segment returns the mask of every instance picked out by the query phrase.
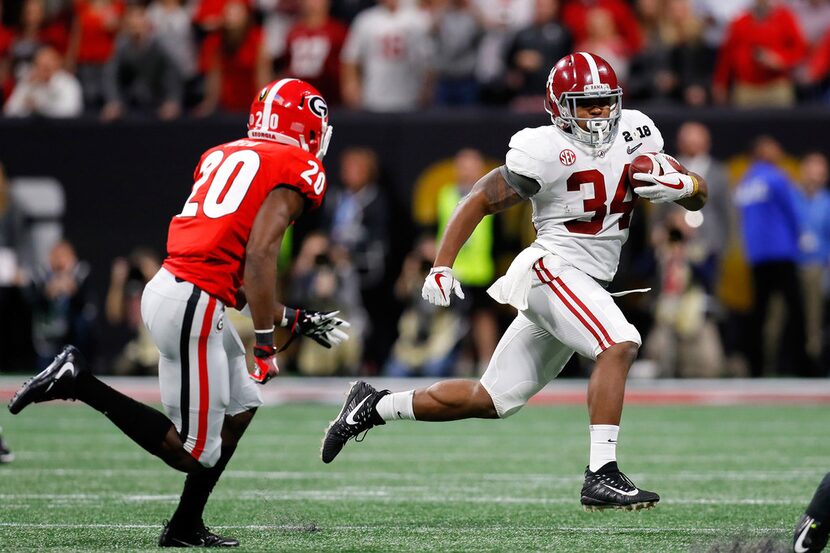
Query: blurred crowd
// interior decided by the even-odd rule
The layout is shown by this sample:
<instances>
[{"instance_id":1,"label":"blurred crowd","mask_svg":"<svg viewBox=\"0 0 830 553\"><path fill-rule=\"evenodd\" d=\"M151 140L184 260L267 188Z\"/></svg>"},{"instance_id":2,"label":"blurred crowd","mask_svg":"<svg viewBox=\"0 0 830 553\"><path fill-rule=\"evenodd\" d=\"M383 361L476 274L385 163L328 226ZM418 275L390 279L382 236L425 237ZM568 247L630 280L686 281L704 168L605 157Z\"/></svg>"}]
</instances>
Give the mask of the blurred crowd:
<instances>
[{"instance_id":1,"label":"blurred crowd","mask_svg":"<svg viewBox=\"0 0 830 553\"><path fill-rule=\"evenodd\" d=\"M774 138L762 135L747 145L746 154L723 161L712 156L709 129L699 122L686 122L676 136L678 160L707 179L710 200L701 212L688 212L675 205L636 204L629 240L612 290L652 287L651 293L628 295L618 300L627 317L640 331L645 341L635 371L652 377L791 376L828 376L830 361L830 176L826 154L815 151L796 158L786 153ZM341 153L337 172L332 172L326 201L310 228L293 230L284 240L280 263L280 295L288 304L319 310L339 310L351 323L351 339L343 347L327 350L309 340L295 341L280 360L284 371L308 375L470 376L482 373L514 311L490 299L485 290L534 236L528 203L483 220L459 254L454 270L467 295L448 309L433 307L419 297L424 278L430 269L439 239L456 204L481 176L499 163L468 147L423 169L403 213L388 194L381 162L373 149L351 146ZM67 342L74 343L94 359L99 370L121 374L153 374L159 357L141 322L139 305L143 287L158 269L162 257L143 247L112 261L108 290L92 290L89 267L60 234L36 234L34 226L49 223L32 216L18 185L0 173L0 310L22 316L3 318L0 339L0 369L27 368L26 357L10 358L24 340L31 342L31 355L41 367ZM246 342L254 340L250 320L232 311L230 318ZM564 374L585 376L591 368L584 360L574 359Z\"/></svg>"},{"instance_id":2,"label":"blurred crowd","mask_svg":"<svg viewBox=\"0 0 830 553\"><path fill-rule=\"evenodd\" d=\"M0 18L0 92L6 117L75 117L87 112L109 122L129 114L166 120L185 115L206 116L216 112L245 112L259 88L276 77L300 77L315 85L331 105L376 112L410 111L432 106L507 105L516 110L540 111L548 71L555 60L575 50L588 50L609 60L622 80L628 102L662 102L693 105L790 106L798 102L830 102L830 0L66 0L3 0Z\"/></svg>"}]
</instances>

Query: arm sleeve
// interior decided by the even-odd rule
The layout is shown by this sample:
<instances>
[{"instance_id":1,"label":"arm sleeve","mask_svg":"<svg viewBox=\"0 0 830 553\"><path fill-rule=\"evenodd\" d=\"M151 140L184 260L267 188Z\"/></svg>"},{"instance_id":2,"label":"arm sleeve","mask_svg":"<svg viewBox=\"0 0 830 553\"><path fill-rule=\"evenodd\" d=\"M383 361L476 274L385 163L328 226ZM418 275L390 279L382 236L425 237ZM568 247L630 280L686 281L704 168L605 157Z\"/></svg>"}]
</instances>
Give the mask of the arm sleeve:
<instances>
[{"instance_id":1,"label":"arm sleeve","mask_svg":"<svg viewBox=\"0 0 830 553\"><path fill-rule=\"evenodd\" d=\"M520 197L524 199L528 199L540 191L541 187L540 183L535 179L513 172L504 165L499 167L500 173L510 187L515 190Z\"/></svg>"}]
</instances>

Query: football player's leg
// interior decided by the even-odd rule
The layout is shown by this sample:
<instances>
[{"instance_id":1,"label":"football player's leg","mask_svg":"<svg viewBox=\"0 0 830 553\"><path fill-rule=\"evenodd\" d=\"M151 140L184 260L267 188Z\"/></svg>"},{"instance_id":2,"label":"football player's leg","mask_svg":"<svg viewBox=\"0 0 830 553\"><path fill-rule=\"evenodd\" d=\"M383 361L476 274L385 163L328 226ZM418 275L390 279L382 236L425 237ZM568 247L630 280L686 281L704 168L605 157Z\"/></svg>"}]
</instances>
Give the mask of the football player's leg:
<instances>
[{"instance_id":1,"label":"football player's leg","mask_svg":"<svg viewBox=\"0 0 830 553\"><path fill-rule=\"evenodd\" d=\"M596 361L588 387L588 402L590 422L590 461L586 471L581 501L587 509L617 508L630 509L649 508L659 500L658 494L639 489L618 469L616 461L616 448L623 401L626 377L641 342L639 333L625 318L607 291L588 275L563 263L554 256L546 256L535 265L536 281L529 295L527 316L577 352Z\"/></svg>"},{"instance_id":2,"label":"football player's leg","mask_svg":"<svg viewBox=\"0 0 830 553\"><path fill-rule=\"evenodd\" d=\"M190 457L199 468L212 466L219 460L221 444L221 429L228 403L227 360L222 345L222 333L217 327L223 316L223 304L186 282L177 282L171 277L159 294L149 285L142 302L142 312L152 337L160 351L159 380L161 399L165 411L174 425L181 445L174 453Z\"/></svg>"},{"instance_id":3,"label":"football player's leg","mask_svg":"<svg viewBox=\"0 0 830 553\"><path fill-rule=\"evenodd\" d=\"M498 417L505 418L515 413L526 404L528 400L559 374L573 354L574 350L553 337L548 331L532 322L520 312L507 330L499 343L481 382L491 398Z\"/></svg>"},{"instance_id":4,"label":"football player's leg","mask_svg":"<svg viewBox=\"0 0 830 553\"><path fill-rule=\"evenodd\" d=\"M506 417L518 410L534 394L558 374L573 351L564 347L547 333L520 316L511 325L499 343L482 380L454 379L441 381L427 388L394 393L376 390L365 382L355 382L338 417L332 421L324 437L321 453L322 460L327 463L333 460L348 440L369 429L391 420L447 421L471 418L491 418Z\"/></svg>"},{"instance_id":5,"label":"football player's leg","mask_svg":"<svg viewBox=\"0 0 830 553\"><path fill-rule=\"evenodd\" d=\"M185 451L173 423L168 417L156 410L136 401L106 385L92 375L77 349L68 345L45 370L25 383L12 400L9 406L12 413L17 413L31 403L60 399L76 399L84 402L104 414L124 433L147 451L159 457L174 468L184 471L198 470L202 467ZM142 300L142 315L147 321L149 316L155 317L165 305L166 311L161 319L167 332L176 330L175 323L170 322L170 305L177 303L148 290Z\"/></svg>"},{"instance_id":6,"label":"football player's leg","mask_svg":"<svg viewBox=\"0 0 830 553\"><path fill-rule=\"evenodd\" d=\"M259 387L248 376L244 348L234 328L226 320L223 332L223 346L228 362L228 371L227 378L229 393L229 400L221 432L221 454L217 463L212 467L204 471L188 475L178 508L171 519L170 525L185 528L199 528L204 526L202 519L204 508L211 493L234 453L241 438L262 402Z\"/></svg>"},{"instance_id":7,"label":"football player's leg","mask_svg":"<svg viewBox=\"0 0 830 553\"><path fill-rule=\"evenodd\" d=\"M500 340L480 381L464 379L451 379L438 382L426 388L390 394L379 399L376 406L377 414L385 421L403 419L427 421L449 421L470 418L503 418L512 414L559 373L574 351L564 347L546 331L519 315L510 326Z\"/></svg>"}]
</instances>

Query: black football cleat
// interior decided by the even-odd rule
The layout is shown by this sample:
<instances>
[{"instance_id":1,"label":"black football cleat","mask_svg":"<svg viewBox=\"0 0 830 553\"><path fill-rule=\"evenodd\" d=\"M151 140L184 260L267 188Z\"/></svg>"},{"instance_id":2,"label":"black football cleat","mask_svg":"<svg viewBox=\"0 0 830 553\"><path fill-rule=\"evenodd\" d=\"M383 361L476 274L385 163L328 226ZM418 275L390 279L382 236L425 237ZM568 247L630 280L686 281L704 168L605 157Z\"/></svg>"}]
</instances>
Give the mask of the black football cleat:
<instances>
[{"instance_id":1,"label":"black football cleat","mask_svg":"<svg viewBox=\"0 0 830 553\"><path fill-rule=\"evenodd\" d=\"M385 424L375 410L376 403L382 397L389 394L388 390L378 391L366 382L356 381L352 385L342 409L337 417L330 424L324 436L321 449L321 458L324 463L330 463L338 454L349 440L376 426Z\"/></svg>"},{"instance_id":2,"label":"black football cleat","mask_svg":"<svg viewBox=\"0 0 830 553\"><path fill-rule=\"evenodd\" d=\"M57 399L74 400L76 379L80 372L87 370L78 350L74 346L68 345L59 353L48 367L38 374L26 381L15 394L8 406L9 410L12 414L17 414L32 402L38 403Z\"/></svg>"},{"instance_id":3,"label":"black football cleat","mask_svg":"<svg viewBox=\"0 0 830 553\"><path fill-rule=\"evenodd\" d=\"M793 551L796 553L811 553L823 551L828 541L828 535L830 532L830 527L825 523L818 522L812 517L805 513L799 521L794 532L793 545Z\"/></svg>"},{"instance_id":4,"label":"black football cleat","mask_svg":"<svg viewBox=\"0 0 830 553\"><path fill-rule=\"evenodd\" d=\"M170 523L166 521L157 545L160 547L238 547L241 543L236 539L220 536L211 532L210 529L202 524L193 529L187 530L183 530L171 527Z\"/></svg>"},{"instance_id":5,"label":"black football cleat","mask_svg":"<svg viewBox=\"0 0 830 553\"><path fill-rule=\"evenodd\" d=\"M652 508L660 499L658 494L649 491L638 489L630 479L618 469L617 463L612 461L606 464L594 473L586 467L585 479L581 493L581 503L585 511L594 511L608 509L635 510Z\"/></svg>"}]
</instances>

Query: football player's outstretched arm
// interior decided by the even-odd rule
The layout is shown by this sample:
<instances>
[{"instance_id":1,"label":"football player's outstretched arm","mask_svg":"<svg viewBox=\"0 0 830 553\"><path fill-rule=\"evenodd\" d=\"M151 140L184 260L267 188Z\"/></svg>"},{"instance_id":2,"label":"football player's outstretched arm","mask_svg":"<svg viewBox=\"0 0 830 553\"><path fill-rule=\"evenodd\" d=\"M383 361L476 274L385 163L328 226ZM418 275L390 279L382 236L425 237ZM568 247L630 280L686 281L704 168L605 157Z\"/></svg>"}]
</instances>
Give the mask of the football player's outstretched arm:
<instances>
[{"instance_id":1,"label":"football player's outstretched arm","mask_svg":"<svg viewBox=\"0 0 830 553\"><path fill-rule=\"evenodd\" d=\"M687 198L682 199L674 202L690 211L699 211L705 204L708 197L708 188L705 179L696 173L688 172L688 174L693 177L697 184L697 190L695 194Z\"/></svg>"},{"instance_id":2,"label":"football player's outstretched arm","mask_svg":"<svg viewBox=\"0 0 830 553\"><path fill-rule=\"evenodd\" d=\"M277 259L284 233L293 220L301 215L304 205L304 198L296 191L286 188L277 188L269 193L259 210L253 224L246 250L246 257L244 271L245 294L250 310L255 329L268 329L274 326L274 317L276 306L276 273Z\"/></svg>"},{"instance_id":3,"label":"football player's outstretched arm","mask_svg":"<svg viewBox=\"0 0 830 553\"><path fill-rule=\"evenodd\" d=\"M522 197L511 187L507 183L498 168L493 170L478 180L469 194L460 201L447 224L435 260L434 266L452 267L459 251L463 245L469 238L479 223L486 215L493 214L503 211L523 201Z\"/></svg>"}]
</instances>

